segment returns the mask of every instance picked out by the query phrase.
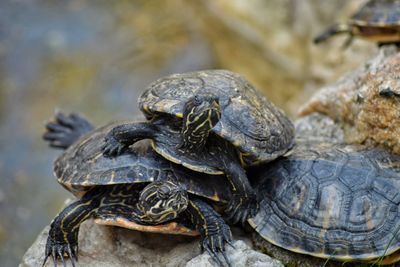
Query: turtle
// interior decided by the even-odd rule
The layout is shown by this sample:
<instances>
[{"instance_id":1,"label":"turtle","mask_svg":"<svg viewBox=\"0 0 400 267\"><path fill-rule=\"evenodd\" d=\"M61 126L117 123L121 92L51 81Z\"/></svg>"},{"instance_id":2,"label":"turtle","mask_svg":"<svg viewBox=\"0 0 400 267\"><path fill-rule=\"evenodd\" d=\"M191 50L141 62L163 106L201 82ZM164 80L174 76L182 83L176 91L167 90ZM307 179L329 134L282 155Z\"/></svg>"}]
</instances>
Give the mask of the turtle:
<instances>
[{"instance_id":1,"label":"turtle","mask_svg":"<svg viewBox=\"0 0 400 267\"><path fill-rule=\"evenodd\" d=\"M347 43L349 45L353 36L359 37L376 42L380 44L393 44L391 43L400 44L400 0L371 0L366 3L351 17L347 23L340 23L332 26L319 35L314 39L314 43L318 44L337 34L344 33L350 34L350 38Z\"/></svg>"},{"instance_id":2,"label":"turtle","mask_svg":"<svg viewBox=\"0 0 400 267\"><path fill-rule=\"evenodd\" d=\"M259 211L255 217L249 219L249 223L263 239L277 246L293 252L310 255L316 257L344 261L362 261L389 264L400 260L400 156L381 149L355 145L321 143L319 144L299 144L284 156L269 164L257 167L248 171L257 194L260 205Z\"/></svg>"},{"instance_id":3,"label":"turtle","mask_svg":"<svg viewBox=\"0 0 400 267\"><path fill-rule=\"evenodd\" d=\"M216 175L226 174L233 196L226 211L227 219L233 224L240 222L245 223L246 219L253 216L257 210L254 191L249 182L244 168L271 161L283 154L293 146L294 134L294 127L290 120L283 111L276 107L244 78L238 74L225 70L205 70L193 72L175 74L162 78L151 83L139 99L139 105L148 120L140 123L118 125L106 137L106 144L103 151L105 155L116 156L138 140L151 138L154 150L167 159L188 168L199 172Z\"/></svg>"},{"instance_id":4,"label":"turtle","mask_svg":"<svg viewBox=\"0 0 400 267\"><path fill-rule=\"evenodd\" d=\"M80 224L90 218L95 218L97 223L122 227L144 231L174 234L196 235L200 234L201 238L200 244L220 266L230 265L225 252L225 244L231 243L232 237L230 229L214 207L226 205L230 196L225 179L192 171L167 160L155 153L148 141L139 142L117 158L104 157L102 150L105 135L117 124L113 123L94 129L85 118L79 115L58 113L46 126L47 130L43 136L50 146L66 149L54 162L54 172L60 184L79 198L60 212L51 223L45 250L44 264L50 255L56 267L58 258L65 264L64 256L69 256L74 267L77 259L78 233ZM222 253L223 261L219 258Z\"/></svg>"}]
</instances>

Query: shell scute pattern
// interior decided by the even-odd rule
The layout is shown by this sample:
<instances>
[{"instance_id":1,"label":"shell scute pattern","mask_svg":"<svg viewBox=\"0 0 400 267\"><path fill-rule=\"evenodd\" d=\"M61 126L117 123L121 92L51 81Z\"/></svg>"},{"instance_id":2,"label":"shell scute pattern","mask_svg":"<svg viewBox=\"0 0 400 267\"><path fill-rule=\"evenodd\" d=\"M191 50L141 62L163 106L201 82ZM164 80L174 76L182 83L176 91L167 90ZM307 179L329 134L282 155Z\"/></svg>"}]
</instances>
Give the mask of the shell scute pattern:
<instances>
[{"instance_id":1,"label":"shell scute pattern","mask_svg":"<svg viewBox=\"0 0 400 267\"><path fill-rule=\"evenodd\" d=\"M210 70L171 75L152 83L139 99L139 105L149 119L159 112L179 117L183 114L184 103L196 94L212 94L219 98L222 113L220 121L213 127L212 131L236 146L244 156L245 164L250 165L259 161L269 161L284 153L292 146L294 134L294 127L285 114L271 103L241 76L232 72L223 70Z\"/></svg>"},{"instance_id":2,"label":"shell scute pattern","mask_svg":"<svg viewBox=\"0 0 400 267\"><path fill-rule=\"evenodd\" d=\"M320 164L312 164L312 175L315 177L319 177L323 179L335 178L337 175L339 170L339 166L335 164L333 164L329 162L324 162Z\"/></svg>"},{"instance_id":3,"label":"shell scute pattern","mask_svg":"<svg viewBox=\"0 0 400 267\"><path fill-rule=\"evenodd\" d=\"M92 187L102 185L145 183L162 180L174 179L191 193L219 202L226 202L231 197L230 192L223 177L195 172L174 164L162 157L153 150L149 140L139 142L132 146L129 151L115 158L105 157L102 153L102 146L104 142L104 136L118 123L113 123L97 129L96 129L80 139L67 149L55 162L55 174L58 179L59 183L76 195L80 196Z\"/></svg>"},{"instance_id":4,"label":"shell scute pattern","mask_svg":"<svg viewBox=\"0 0 400 267\"><path fill-rule=\"evenodd\" d=\"M389 162L396 162L399 157L380 150L362 150L357 146L337 147L325 147L312 149L306 148L296 149L288 155L250 174L254 178L260 203L260 211L250 222L257 232L271 243L296 252L322 257L349 260L377 258L384 253L391 254L400 249L400 233L394 232L400 229L400 174L395 172L386 172L391 175L383 175L379 171L380 166L374 162L374 155L381 155L377 158L387 158L387 169L391 168ZM346 151L347 157L343 156Z\"/></svg>"},{"instance_id":5,"label":"shell scute pattern","mask_svg":"<svg viewBox=\"0 0 400 267\"><path fill-rule=\"evenodd\" d=\"M340 177L339 180L348 188L355 191L355 190L359 190L366 189L365 187L366 185L367 179L373 179L375 173L370 170L366 169L358 169L346 168L341 171L342 172L335 177Z\"/></svg>"},{"instance_id":6,"label":"shell scute pattern","mask_svg":"<svg viewBox=\"0 0 400 267\"><path fill-rule=\"evenodd\" d=\"M134 146L131 153L126 153L117 158L111 158L103 156L102 149L104 142L104 138L108 131L117 124L113 123L96 130L83 137L65 151L60 157L56 159L54 166L54 171L59 182L69 188L73 187L76 190L81 190L83 185L89 188L89 186L100 185L130 183L163 179L166 171L171 168L169 162L161 160L159 155L151 150L150 146L142 143Z\"/></svg>"},{"instance_id":7,"label":"shell scute pattern","mask_svg":"<svg viewBox=\"0 0 400 267\"><path fill-rule=\"evenodd\" d=\"M397 205L400 204L400 192L397 190L399 185L399 181L397 179L392 181L391 183L384 182L380 179L377 179L372 182L374 192L375 192L383 197L389 201L392 202Z\"/></svg>"}]
</instances>

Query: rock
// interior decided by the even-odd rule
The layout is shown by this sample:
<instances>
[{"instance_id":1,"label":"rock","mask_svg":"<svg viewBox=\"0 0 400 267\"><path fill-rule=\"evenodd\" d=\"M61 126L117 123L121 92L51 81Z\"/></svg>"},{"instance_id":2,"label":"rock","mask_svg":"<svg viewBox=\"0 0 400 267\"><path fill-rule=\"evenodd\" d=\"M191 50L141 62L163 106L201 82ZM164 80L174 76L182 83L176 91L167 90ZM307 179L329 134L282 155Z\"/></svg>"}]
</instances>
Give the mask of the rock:
<instances>
[{"instance_id":1,"label":"rock","mask_svg":"<svg viewBox=\"0 0 400 267\"><path fill-rule=\"evenodd\" d=\"M307 255L296 253L283 249L268 242L261 238L258 234L254 233L253 238L254 247L267 254L271 256L280 260L285 266L296 267L334 267L338 266L355 267L368 266L355 262L340 262L327 259L318 258Z\"/></svg>"},{"instance_id":2,"label":"rock","mask_svg":"<svg viewBox=\"0 0 400 267\"><path fill-rule=\"evenodd\" d=\"M93 220L88 220L81 225L79 236L79 259L78 266L97 267L148 266L168 266L172 267L179 266L216 266L211 260L210 256L206 253L200 255L199 242L198 238L138 232L122 228L99 225L95 224ZM251 242L238 234L234 234L244 240L237 240L233 243L234 249L227 245L227 256L231 261L232 267L257 266L283 267L282 264L266 255L255 251L251 247ZM44 258L44 250L48 234L49 227L46 227L25 254L19 267L32 267L41 266ZM53 267L52 260L48 259L46 267ZM58 266L62 266L61 261ZM69 266L71 264L68 259Z\"/></svg>"},{"instance_id":3,"label":"rock","mask_svg":"<svg viewBox=\"0 0 400 267\"><path fill-rule=\"evenodd\" d=\"M333 121L332 119L325 115L317 113L312 113L312 114L298 119L295 121L296 135L296 140L301 142L302 141L318 142L339 143L344 143L344 133L340 126Z\"/></svg>"},{"instance_id":4,"label":"rock","mask_svg":"<svg viewBox=\"0 0 400 267\"><path fill-rule=\"evenodd\" d=\"M283 264L262 253L255 251L248 246L244 241L240 240L236 240L233 244L234 248L227 246L227 253L232 264L232 266L243 267L249 266L260 267L283 267ZM214 266L210 261L210 257L207 253L203 253L189 261L186 265L186 267L195 267L199 266L210 267Z\"/></svg>"},{"instance_id":5,"label":"rock","mask_svg":"<svg viewBox=\"0 0 400 267\"><path fill-rule=\"evenodd\" d=\"M347 143L364 144L371 146L382 146L395 153L400 154L400 134L399 130L400 120L400 82L399 78L400 66L400 54L395 46L385 46L380 49L378 54L362 66L344 76L336 82L323 88L314 95L309 102L304 105L300 110L300 115L305 116L315 113L319 113L329 117L341 127L344 133L344 138Z\"/></svg>"}]
</instances>

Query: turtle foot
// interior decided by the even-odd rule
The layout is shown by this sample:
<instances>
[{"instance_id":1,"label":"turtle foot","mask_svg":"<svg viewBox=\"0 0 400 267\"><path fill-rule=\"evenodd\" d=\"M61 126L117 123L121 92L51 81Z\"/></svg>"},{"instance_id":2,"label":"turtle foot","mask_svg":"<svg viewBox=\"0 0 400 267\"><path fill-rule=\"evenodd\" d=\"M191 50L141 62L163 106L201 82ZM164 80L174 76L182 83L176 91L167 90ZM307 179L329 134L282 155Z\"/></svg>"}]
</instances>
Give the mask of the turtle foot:
<instances>
[{"instance_id":1,"label":"turtle foot","mask_svg":"<svg viewBox=\"0 0 400 267\"><path fill-rule=\"evenodd\" d=\"M46 131L43 135L43 139L49 142L49 145L52 147L66 149L81 137L85 134L93 129L93 127L91 123L80 115L73 113L67 115L61 112L57 112L53 120L45 124Z\"/></svg>"},{"instance_id":2,"label":"turtle foot","mask_svg":"<svg viewBox=\"0 0 400 267\"><path fill-rule=\"evenodd\" d=\"M227 215L226 219L229 223L234 224L241 222L242 226L246 223L247 219L255 216L258 210L258 204L256 200L255 196L246 199L241 196L234 196L231 200L225 212Z\"/></svg>"},{"instance_id":3,"label":"turtle foot","mask_svg":"<svg viewBox=\"0 0 400 267\"><path fill-rule=\"evenodd\" d=\"M54 239L49 236L47 240L45 252L45 258L42 266L44 266L48 258L51 256L53 260L54 267L57 267L58 261L59 260L61 260L63 266L65 267L66 265L66 258L70 258L73 267L77 266L75 264L78 260L77 254L78 250L78 246L77 243L67 243L63 241L58 241Z\"/></svg>"},{"instance_id":4,"label":"turtle foot","mask_svg":"<svg viewBox=\"0 0 400 267\"><path fill-rule=\"evenodd\" d=\"M104 156L111 157L115 157L120 155L126 151L129 146L127 146L117 141L112 135L113 134L108 134L105 138L103 147L102 148L102 149Z\"/></svg>"},{"instance_id":5,"label":"turtle foot","mask_svg":"<svg viewBox=\"0 0 400 267\"><path fill-rule=\"evenodd\" d=\"M225 223L221 223L220 226L219 231L214 234L212 234L203 238L200 244L202 251L206 251L216 263L220 266L226 266L230 267L231 265L229 260L226 254L225 247L227 243L232 246L232 234L229 227ZM221 258L222 255L222 260Z\"/></svg>"}]
</instances>

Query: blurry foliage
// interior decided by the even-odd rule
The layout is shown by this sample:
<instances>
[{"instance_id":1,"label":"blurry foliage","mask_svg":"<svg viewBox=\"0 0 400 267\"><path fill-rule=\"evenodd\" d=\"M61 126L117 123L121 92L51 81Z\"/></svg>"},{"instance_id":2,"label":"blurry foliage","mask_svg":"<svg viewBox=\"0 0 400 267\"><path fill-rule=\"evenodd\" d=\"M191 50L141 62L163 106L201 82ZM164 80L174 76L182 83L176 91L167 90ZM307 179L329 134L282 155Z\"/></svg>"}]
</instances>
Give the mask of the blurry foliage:
<instances>
[{"instance_id":1,"label":"blurry foliage","mask_svg":"<svg viewBox=\"0 0 400 267\"><path fill-rule=\"evenodd\" d=\"M192 17L198 19L200 26L205 37L210 40L219 64L223 68L227 68L243 74L252 82L258 86L269 98L294 116L299 105L303 102L322 84L333 81L346 71L355 67L365 61L376 48L373 44L356 40L353 46L346 50L342 49L343 37L336 38L318 47L312 44L312 40L315 35L331 24L337 22L341 17L343 22L363 1L346 1L342 0L330 1L306 0L301 1L291 0L252 0L248 1L236 0L206 0L189 2L194 4Z\"/></svg>"},{"instance_id":2,"label":"blurry foliage","mask_svg":"<svg viewBox=\"0 0 400 267\"><path fill-rule=\"evenodd\" d=\"M131 29L134 33L135 39L132 40L133 42L124 45L128 47L128 54L120 55L118 59L123 61L127 55L133 61L124 64L129 64L133 68L137 67L138 63L142 68L145 64L154 67L160 67L167 60L179 52L181 48L187 44L189 39L189 25L181 19L180 13L183 10L175 9L175 0L171 1L140 0L138 1L123 1L113 7L117 19L116 23L122 27L116 30Z\"/></svg>"}]
</instances>

